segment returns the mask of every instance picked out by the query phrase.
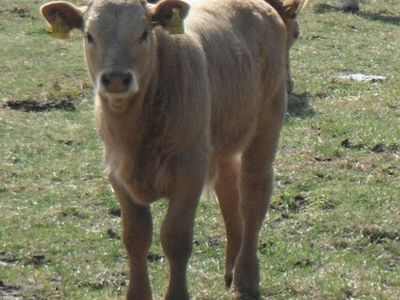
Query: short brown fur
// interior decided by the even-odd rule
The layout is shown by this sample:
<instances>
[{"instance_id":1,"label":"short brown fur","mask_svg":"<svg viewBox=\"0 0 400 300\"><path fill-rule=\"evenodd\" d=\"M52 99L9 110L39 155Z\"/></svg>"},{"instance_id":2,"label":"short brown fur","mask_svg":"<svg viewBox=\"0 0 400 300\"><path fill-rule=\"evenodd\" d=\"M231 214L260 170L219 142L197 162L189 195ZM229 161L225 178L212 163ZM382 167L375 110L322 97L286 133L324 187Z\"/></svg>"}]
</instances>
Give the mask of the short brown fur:
<instances>
[{"instance_id":1,"label":"short brown fur","mask_svg":"<svg viewBox=\"0 0 400 300\"><path fill-rule=\"evenodd\" d=\"M70 15L71 9L75 10L74 21L79 15L84 24L75 21L75 27L84 31L86 57L90 74L95 84L97 128L104 143L105 162L112 185L121 205L124 241L130 259L130 277L127 299L147 300L152 298L147 268L147 257L152 235L151 203L163 197L170 203L161 230L162 245L170 265L170 280L165 299L190 299L186 282L186 268L191 253L195 213L202 190L211 169L216 170L215 188L226 226L227 236L225 282L228 287L233 282L240 298L258 299L260 278L257 254L258 234L265 216L272 192L273 180L273 164L286 108L286 30L281 18L264 0L213 0L189 2L190 6L179 0L164 0L154 6L138 0L94 0L87 9L78 9L67 2L53 2L42 7L43 14L50 23L55 13L63 17ZM169 35L165 29L156 25L160 19L167 25L174 8L185 18L185 35Z\"/></svg>"}]
</instances>

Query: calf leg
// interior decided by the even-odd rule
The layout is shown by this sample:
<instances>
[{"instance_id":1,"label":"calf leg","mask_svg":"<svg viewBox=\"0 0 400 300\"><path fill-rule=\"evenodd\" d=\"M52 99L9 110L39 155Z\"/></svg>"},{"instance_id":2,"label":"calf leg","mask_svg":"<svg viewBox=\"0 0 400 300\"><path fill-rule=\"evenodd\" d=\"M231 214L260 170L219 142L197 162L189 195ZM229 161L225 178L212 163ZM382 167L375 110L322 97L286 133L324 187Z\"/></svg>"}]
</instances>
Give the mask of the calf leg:
<instances>
[{"instance_id":1,"label":"calf leg","mask_svg":"<svg viewBox=\"0 0 400 300\"><path fill-rule=\"evenodd\" d=\"M240 196L241 194L240 210L243 221L243 228L241 248L236 261L234 277L234 286L243 298L257 299L259 295L259 269L257 256L258 238L259 231L262 225L267 209L272 191L272 183L273 177L272 168L269 166L263 170L259 170L254 173L243 172L241 179L241 187Z\"/></svg>"},{"instance_id":2,"label":"calf leg","mask_svg":"<svg viewBox=\"0 0 400 300\"><path fill-rule=\"evenodd\" d=\"M168 259L170 267L170 279L166 297L167 300L189 300L189 295L187 287L186 272L187 265L191 254L193 242L193 231L195 215L203 184L203 179L197 182L184 180L182 182L186 185L180 184L175 188L178 192L173 194L170 198L168 209L161 228L161 240L164 252Z\"/></svg>"},{"instance_id":3,"label":"calf leg","mask_svg":"<svg viewBox=\"0 0 400 300\"><path fill-rule=\"evenodd\" d=\"M111 179L112 185L120 203L122 216L123 240L128 253L130 269L130 279L127 294L127 299L132 300L148 300L152 299L150 283L148 274L147 263L148 252L151 244L152 234L152 220L150 208L148 207L135 204L134 202L119 184L115 180Z\"/></svg>"},{"instance_id":4,"label":"calf leg","mask_svg":"<svg viewBox=\"0 0 400 300\"><path fill-rule=\"evenodd\" d=\"M359 0L343 0L342 10L345 12L354 13L358 11L359 9Z\"/></svg>"},{"instance_id":5,"label":"calf leg","mask_svg":"<svg viewBox=\"0 0 400 300\"><path fill-rule=\"evenodd\" d=\"M239 200L238 179L239 163L233 157L228 159L220 159L218 162L219 173L215 185L215 191L217 196L224 220L226 229L227 241L225 257L225 275L224 277L226 286L230 287L233 277L232 273L237 255L239 251L241 243L241 218L239 212Z\"/></svg>"},{"instance_id":6,"label":"calf leg","mask_svg":"<svg viewBox=\"0 0 400 300\"><path fill-rule=\"evenodd\" d=\"M293 91L294 85L294 80L291 73L290 57L289 48L287 51L286 57L287 55L286 63L287 77L286 82L287 80L287 92L290 93Z\"/></svg>"},{"instance_id":7,"label":"calf leg","mask_svg":"<svg viewBox=\"0 0 400 300\"><path fill-rule=\"evenodd\" d=\"M285 92L282 88L282 96L276 98L268 112L261 114L255 136L242 156L242 162L240 178L240 211L243 221L242 242L239 254L236 261L234 276L234 284L237 290L243 299L257 299L259 296L259 283L260 279L257 255L258 239L258 235L268 207L273 187L273 161L275 157L280 131L282 126L286 102L285 99Z\"/></svg>"}]
</instances>

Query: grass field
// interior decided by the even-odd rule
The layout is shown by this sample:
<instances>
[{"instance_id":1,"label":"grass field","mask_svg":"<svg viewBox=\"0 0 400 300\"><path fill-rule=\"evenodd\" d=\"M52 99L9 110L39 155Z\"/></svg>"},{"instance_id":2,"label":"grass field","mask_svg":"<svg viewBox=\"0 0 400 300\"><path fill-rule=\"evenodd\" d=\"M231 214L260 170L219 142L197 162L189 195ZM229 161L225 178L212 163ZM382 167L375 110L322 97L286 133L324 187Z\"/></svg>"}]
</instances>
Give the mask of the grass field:
<instances>
[{"instance_id":1,"label":"grass field","mask_svg":"<svg viewBox=\"0 0 400 300\"><path fill-rule=\"evenodd\" d=\"M400 13L400 0L365 0L358 15L343 14L339 11L340 1L312 0L300 16L302 34L292 53L293 73L296 81L276 163L276 187L270 211L261 234L259 252L262 275L262 294L265 299L400 299ZM91 84L84 63L79 32L74 32L68 41L51 40L37 11L44 0L2 0L0 10L0 299L122 299L127 281L127 257L120 238L120 223L117 204L104 175L101 163L101 144L95 130ZM224 226L214 197L209 191L204 196L197 214L194 249L188 270L191 295L196 299L232 299L233 292L224 290L223 280ZM155 299L161 298L166 287L168 266L162 254L158 233L155 229L150 259L150 271ZM342 80L336 76L341 73L362 73L386 76L384 81L362 82ZM152 208L157 228L164 214L165 202L161 201Z\"/></svg>"}]
</instances>

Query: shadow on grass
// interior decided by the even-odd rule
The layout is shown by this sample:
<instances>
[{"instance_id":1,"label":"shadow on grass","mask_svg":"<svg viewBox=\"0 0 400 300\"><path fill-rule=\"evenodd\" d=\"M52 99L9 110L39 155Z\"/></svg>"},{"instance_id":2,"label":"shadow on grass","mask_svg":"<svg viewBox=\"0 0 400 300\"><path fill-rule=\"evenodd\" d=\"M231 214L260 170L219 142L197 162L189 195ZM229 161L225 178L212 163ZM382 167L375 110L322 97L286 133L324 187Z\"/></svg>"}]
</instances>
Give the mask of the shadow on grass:
<instances>
[{"instance_id":1,"label":"shadow on grass","mask_svg":"<svg viewBox=\"0 0 400 300\"><path fill-rule=\"evenodd\" d=\"M358 16L368 20L391 24L400 26L400 16L396 16L390 15L383 11L379 13L376 13L368 12L360 10L360 11L353 13ZM316 14L322 14L332 12L343 12L343 11L340 7L329 5L331 4L318 4L314 10Z\"/></svg>"},{"instance_id":2,"label":"shadow on grass","mask_svg":"<svg viewBox=\"0 0 400 300\"><path fill-rule=\"evenodd\" d=\"M316 5L315 10L314 8L315 13L320 14L328 13L333 12L343 12L342 8L337 6L333 6L329 4L323 3L321 4Z\"/></svg>"},{"instance_id":3,"label":"shadow on grass","mask_svg":"<svg viewBox=\"0 0 400 300\"><path fill-rule=\"evenodd\" d=\"M291 93L293 94L289 94L288 99L288 103L287 112L289 116L293 116L303 118L310 117L314 115L315 113L313 109L309 106L309 93L297 94Z\"/></svg>"}]
</instances>

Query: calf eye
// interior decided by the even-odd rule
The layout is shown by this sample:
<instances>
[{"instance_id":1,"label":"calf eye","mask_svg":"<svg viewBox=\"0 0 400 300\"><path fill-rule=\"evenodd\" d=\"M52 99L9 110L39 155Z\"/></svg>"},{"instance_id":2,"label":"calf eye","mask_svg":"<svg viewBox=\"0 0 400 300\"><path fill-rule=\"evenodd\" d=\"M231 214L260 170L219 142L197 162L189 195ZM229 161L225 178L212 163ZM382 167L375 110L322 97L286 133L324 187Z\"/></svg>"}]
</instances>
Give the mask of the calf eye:
<instances>
[{"instance_id":1,"label":"calf eye","mask_svg":"<svg viewBox=\"0 0 400 300\"><path fill-rule=\"evenodd\" d=\"M91 34L87 33L86 32L85 36L88 43L92 44L94 41L94 40Z\"/></svg>"}]
</instances>

